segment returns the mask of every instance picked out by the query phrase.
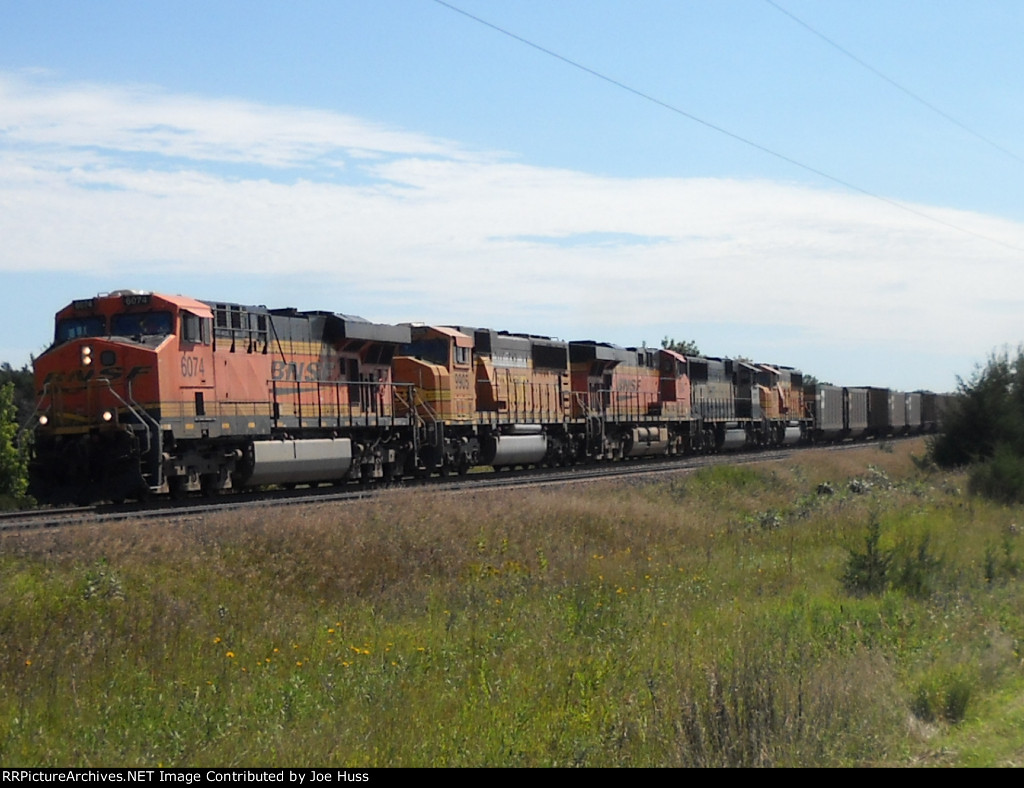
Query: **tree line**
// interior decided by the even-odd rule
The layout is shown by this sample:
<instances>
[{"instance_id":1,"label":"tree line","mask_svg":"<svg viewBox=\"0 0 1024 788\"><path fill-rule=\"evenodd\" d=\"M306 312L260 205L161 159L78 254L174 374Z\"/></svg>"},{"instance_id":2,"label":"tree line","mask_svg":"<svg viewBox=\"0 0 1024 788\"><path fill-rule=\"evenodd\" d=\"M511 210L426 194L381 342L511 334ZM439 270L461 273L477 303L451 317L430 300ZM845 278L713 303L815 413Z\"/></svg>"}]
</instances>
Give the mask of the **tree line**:
<instances>
[{"instance_id":1,"label":"tree line","mask_svg":"<svg viewBox=\"0 0 1024 788\"><path fill-rule=\"evenodd\" d=\"M6 361L0 364L0 508L13 508L27 503L28 473L27 443L19 440L19 432L31 416L35 407L35 395L32 369L28 365L16 370Z\"/></svg>"},{"instance_id":2,"label":"tree line","mask_svg":"<svg viewBox=\"0 0 1024 788\"><path fill-rule=\"evenodd\" d=\"M1007 503L1024 502L1024 346L1012 353L1007 350L991 355L986 365L978 368L969 380L958 379L958 393L942 417L943 431L931 442L930 457L940 467L969 467L969 487L972 492Z\"/></svg>"}]
</instances>

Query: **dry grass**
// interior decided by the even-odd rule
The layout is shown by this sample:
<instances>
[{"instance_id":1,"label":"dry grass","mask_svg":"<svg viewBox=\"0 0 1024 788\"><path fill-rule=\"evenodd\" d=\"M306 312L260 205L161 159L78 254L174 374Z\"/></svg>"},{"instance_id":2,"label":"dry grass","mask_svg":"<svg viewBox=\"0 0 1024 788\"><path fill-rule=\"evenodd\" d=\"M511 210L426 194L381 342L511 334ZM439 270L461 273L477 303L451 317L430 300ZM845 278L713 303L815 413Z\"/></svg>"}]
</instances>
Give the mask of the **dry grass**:
<instances>
[{"instance_id":1,"label":"dry grass","mask_svg":"<svg viewBox=\"0 0 1024 788\"><path fill-rule=\"evenodd\" d=\"M0 542L0 590L11 603L0 614L0 683L13 689L0 703L0 761L11 764L289 764L408 765L739 765L899 763L922 746L905 724L918 700L924 717L967 688L966 703L1017 675L1022 629L1009 563L986 580L984 562L1019 513L975 503L956 492L956 477L922 475L910 458L924 453L921 441L905 441L884 452L877 445L843 453L806 453L791 461L701 472L657 482L602 484L529 493L474 491L452 495L398 491L367 503L205 516L159 527L134 524L7 537ZM838 582L851 548L861 545L870 516L882 518L885 544L894 549L927 533L931 552L941 557L934 590L921 599L895 589L877 598L848 597Z\"/></svg>"}]
</instances>

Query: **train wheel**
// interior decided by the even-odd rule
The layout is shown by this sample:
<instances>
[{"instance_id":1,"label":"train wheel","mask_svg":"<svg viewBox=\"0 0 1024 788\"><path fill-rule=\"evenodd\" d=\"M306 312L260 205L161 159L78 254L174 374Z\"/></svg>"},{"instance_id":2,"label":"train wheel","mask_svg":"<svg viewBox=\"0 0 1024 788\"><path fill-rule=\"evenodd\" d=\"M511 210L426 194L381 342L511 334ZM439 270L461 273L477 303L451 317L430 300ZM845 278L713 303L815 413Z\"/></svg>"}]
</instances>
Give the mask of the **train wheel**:
<instances>
[{"instance_id":1,"label":"train wheel","mask_svg":"<svg viewBox=\"0 0 1024 788\"><path fill-rule=\"evenodd\" d=\"M180 500L185 498L187 493L186 486L186 478L182 476L172 476L167 479L170 497L175 500Z\"/></svg>"},{"instance_id":2,"label":"train wheel","mask_svg":"<svg viewBox=\"0 0 1024 788\"><path fill-rule=\"evenodd\" d=\"M205 497L214 497L219 494L218 482L218 478L217 474L202 474L200 477L200 486L201 494Z\"/></svg>"}]
</instances>

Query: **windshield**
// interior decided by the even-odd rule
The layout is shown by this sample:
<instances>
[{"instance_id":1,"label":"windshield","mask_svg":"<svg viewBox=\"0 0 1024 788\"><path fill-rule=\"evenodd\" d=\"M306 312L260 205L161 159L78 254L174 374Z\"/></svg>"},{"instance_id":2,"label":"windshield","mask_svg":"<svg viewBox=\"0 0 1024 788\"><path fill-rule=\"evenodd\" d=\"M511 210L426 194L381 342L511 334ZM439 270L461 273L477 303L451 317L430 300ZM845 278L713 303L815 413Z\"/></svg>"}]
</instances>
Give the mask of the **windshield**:
<instances>
[{"instance_id":1,"label":"windshield","mask_svg":"<svg viewBox=\"0 0 1024 788\"><path fill-rule=\"evenodd\" d=\"M414 357L441 366L448 366L450 341L442 339L424 339L401 346L401 355Z\"/></svg>"},{"instance_id":2,"label":"windshield","mask_svg":"<svg viewBox=\"0 0 1024 788\"><path fill-rule=\"evenodd\" d=\"M59 344L76 338L101 336L106 333L106 322L104 317L100 316L88 316L90 317L70 318L58 321L55 341Z\"/></svg>"},{"instance_id":3,"label":"windshield","mask_svg":"<svg viewBox=\"0 0 1024 788\"><path fill-rule=\"evenodd\" d=\"M112 321L112 335L129 337L134 336L165 335L172 333L172 320L170 312L160 311L161 312L130 313L115 315Z\"/></svg>"}]
</instances>

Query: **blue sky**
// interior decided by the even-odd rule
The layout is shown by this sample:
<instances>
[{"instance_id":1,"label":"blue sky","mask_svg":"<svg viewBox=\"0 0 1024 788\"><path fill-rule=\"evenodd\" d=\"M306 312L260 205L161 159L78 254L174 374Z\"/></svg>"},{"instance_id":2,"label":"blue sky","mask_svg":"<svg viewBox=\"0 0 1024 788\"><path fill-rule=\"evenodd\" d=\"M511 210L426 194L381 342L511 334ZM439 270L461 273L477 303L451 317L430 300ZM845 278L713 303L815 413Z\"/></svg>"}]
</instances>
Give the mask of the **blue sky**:
<instances>
[{"instance_id":1,"label":"blue sky","mask_svg":"<svg viewBox=\"0 0 1024 788\"><path fill-rule=\"evenodd\" d=\"M18 365L47 346L53 313L69 300L123 287L167 291L203 298L354 313L383 322L424 320L636 345L670 336L695 339L704 352L792 365L835 383L949 390L992 351L1024 340L1019 318L1024 308L1024 71L1020 64L1024 6L1019 0L548 0L453 0L453 5L530 43L533 47L433 0L316 0L288 2L0 2L0 358Z\"/></svg>"}]
</instances>

